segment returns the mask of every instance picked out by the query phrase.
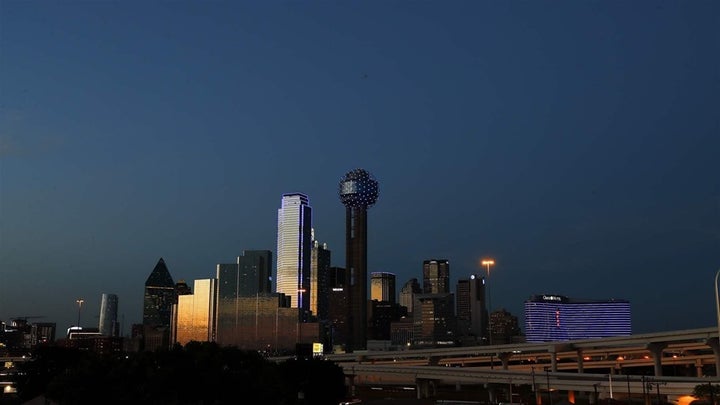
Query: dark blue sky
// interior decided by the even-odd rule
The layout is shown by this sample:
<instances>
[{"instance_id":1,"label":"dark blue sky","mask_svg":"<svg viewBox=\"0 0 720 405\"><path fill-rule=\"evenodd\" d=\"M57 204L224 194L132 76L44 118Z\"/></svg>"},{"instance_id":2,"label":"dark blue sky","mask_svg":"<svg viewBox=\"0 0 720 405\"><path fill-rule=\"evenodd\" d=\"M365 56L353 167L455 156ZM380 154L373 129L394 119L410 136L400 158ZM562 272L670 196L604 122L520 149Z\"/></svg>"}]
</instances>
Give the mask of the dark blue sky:
<instances>
[{"instance_id":1,"label":"dark blue sky","mask_svg":"<svg viewBox=\"0 0 720 405\"><path fill-rule=\"evenodd\" d=\"M101 293L117 293L125 330L141 320L143 284L161 256L176 281L214 277L216 264L232 262L245 249L276 249L277 212L283 192L303 192L309 196L317 239L330 245L333 265L344 266L344 210L337 196L337 183L346 171L362 166L380 181L380 198L369 214L369 270L395 272L399 286L422 273L423 259L450 259L452 282L481 271L480 257L496 258L490 281L493 307L504 307L523 321L523 302L534 294L550 293L588 299L630 299L635 333L713 326L716 322L713 279L720 263L720 1L195 1L107 1L53 2L1 0L0 9L0 321L19 316L45 316L62 330L77 320L77 297L84 297L83 325L97 324Z\"/></svg>"}]
</instances>

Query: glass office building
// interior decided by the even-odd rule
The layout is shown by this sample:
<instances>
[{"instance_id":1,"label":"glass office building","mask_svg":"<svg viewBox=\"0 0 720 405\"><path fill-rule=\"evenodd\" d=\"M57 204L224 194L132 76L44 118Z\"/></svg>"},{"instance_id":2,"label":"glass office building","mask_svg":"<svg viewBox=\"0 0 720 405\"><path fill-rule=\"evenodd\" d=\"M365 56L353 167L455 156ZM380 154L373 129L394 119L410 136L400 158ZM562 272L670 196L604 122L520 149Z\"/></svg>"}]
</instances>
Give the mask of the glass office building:
<instances>
[{"instance_id":1,"label":"glass office building","mask_svg":"<svg viewBox=\"0 0 720 405\"><path fill-rule=\"evenodd\" d=\"M440 259L438 260L425 260L423 263L423 293L428 294L445 294L450 292L449 260L444 259Z\"/></svg>"},{"instance_id":2,"label":"glass office building","mask_svg":"<svg viewBox=\"0 0 720 405\"><path fill-rule=\"evenodd\" d=\"M388 302L395 305L396 299L396 278L395 274L387 272L371 272L370 287L371 300Z\"/></svg>"},{"instance_id":3,"label":"glass office building","mask_svg":"<svg viewBox=\"0 0 720 405\"><path fill-rule=\"evenodd\" d=\"M312 212L307 195L297 193L291 193L282 195L281 207L278 211L277 255L276 292L281 293L290 298L290 307L297 308L310 312L310 289L312 234Z\"/></svg>"},{"instance_id":4,"label":"glass office building","mask_svg":"<svg viewBox=\"0 0 720 405\"><path fill-rule=\"evenodd\" d=\"M174 315L175 323L174 331L175 335L173 341L182 345L189 343L190 341L209 342L215 340L215 326L216 289L217 283L216 279L204 279L200 280L195 280L192 294L178 295L178 303L176 307Z\"/></svg>"},{"instance_id":5,"label":"glass office building","mask_svg":"<svg viewBox=\"0 0 720 405\"><path fill-rule=\"evenodd\" d=\"M413 313L413 308L414 296L423 292L417 279L418 278L413 278L408 281L405 284L400 290L399 297L399 301L400 305L406 307L408 313Z\"/></svg>"},{"instance_id":6,"label":"glass office building","mask_svg":"<svg viewBox=\"0 0 720 405\"><path fill-rule=\"evenodd\" d=\"M482 276L476 275L472 275L467 279L462 279L457 282L456 315L459 336L465 338L465 341L471 341L470 337L478 343L483 343L488 337L488 312L486 306L486 279Z\"/></svg>"},{"instance_id":7,"label":"glass office building","mask_svg":"<svg viewBox=\"0 0 720 405\"><path fill-rule=\"evenodd\" d=\"M577 340L631 335L631 314L629 300L580 300L558 295L536 295L524 302L526 342L531 343L555 341Z\"/></svg>"},{"instance_id":8,"label":"glass office building","mask_svg":"<svg viewBox=\"0 0 720 405\"><path fill-rule=\"evenodd\" d=\"M271 286L270 274L272 266L272 253L268 250L248 250L243 252L243 256L238 256L235 263L223 264L218 264L216 276L217 284L216 338L219 343L227 345L234 345L238 336L242 335L244 325L239 318L245 309L241 308L241 304L248 304L240 298L254 299L260 296L276 295L270 292Z\"/></svg>"},{"instance_id":9,"label":"glass office building","mask_svg":"<svg viewBox=\"0 0 720 405\"><path fill-rule=\"evenodd\" d=\"M449 293L445 294L418 294L414 303L415 309L413 313L414 330L413 337L413 344L418 346L433 347L447 345L451 345L455 343L455 332L456 326L454 294Z\"/></svg>"},{"instance_id":10,"label":"glass office building","mask_svg":"<svg viewBox=\"0 0 720 405\"><path fill-rule=\"evenodd\" d=\"M326 243L320 243L313 238L311 261L310 302L310 310L315 317L320 320L327 320L329 303L328 301L330 284L331 253Z\"/></svg>"},{"instance_id":11,"label":"glass office building","mask_svg":"<svg viewBox=\"0 0 720 405\"><path fill-rule=\"evenodd\" d=\"M143 338L142 349L149 351L153 351L159 348L166 348L170 347L172 316L173 307L177 302L177 295L176 286L163 259L161 257L145 283L143 315Z\"/></svg>"},{"instance_id":12,"label":"glass office building","mask_svg":"<svg viewBox=\"0 0 720 405\"><path fill-rule=\"evenodd\" d=\"M108 294L104 293L101 297L101 304L99 324L99 333L104 336L111 336L115 337L119 336L119 326L117 312L118 314L118 298L116 294Z\"/></svg>"}]
</instances>

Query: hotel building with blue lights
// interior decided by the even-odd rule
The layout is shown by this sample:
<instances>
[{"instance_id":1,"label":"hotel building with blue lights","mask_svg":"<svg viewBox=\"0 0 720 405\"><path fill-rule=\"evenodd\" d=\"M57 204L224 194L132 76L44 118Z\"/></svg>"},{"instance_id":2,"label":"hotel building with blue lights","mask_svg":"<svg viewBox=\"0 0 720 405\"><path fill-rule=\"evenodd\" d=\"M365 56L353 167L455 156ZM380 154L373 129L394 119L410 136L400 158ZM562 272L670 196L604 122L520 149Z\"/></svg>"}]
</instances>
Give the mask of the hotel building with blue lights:
<instances>
[{"instance_id":1,"label":"hotel building with blue lights","mask_svg":"<svg viewBox=\"0 0 720 405\"><path fill-rule=\"evenodd\" d=\"M616 299L604 300L587 300L573 299L559 295L534 295L524 302L526 342L530 343L589 339L631 335L631 313L629 301Z\"/></svg>"}]
</instances>

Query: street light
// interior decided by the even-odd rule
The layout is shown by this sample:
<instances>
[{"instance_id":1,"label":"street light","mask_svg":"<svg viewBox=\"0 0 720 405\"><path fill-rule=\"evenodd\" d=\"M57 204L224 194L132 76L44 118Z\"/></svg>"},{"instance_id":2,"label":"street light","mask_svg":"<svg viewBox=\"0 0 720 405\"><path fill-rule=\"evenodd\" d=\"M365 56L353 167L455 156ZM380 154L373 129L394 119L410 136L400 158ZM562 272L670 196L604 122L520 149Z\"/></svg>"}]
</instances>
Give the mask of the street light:
<instances>
[{"instance_id":1,"label":"street light","mask_svg":"<svg viewBox=\"0 0 720 405\"><path fill-rule=\"evenodd\" d=\"M82 298L80 298L76 300L76 302L78 305L78 320L77 325L79 329L80 326L80 320L81 308L84 301Z\"/></svg>"},{"instance_id":2,"label":"street light","mask_svg":"<svg viewBox=\"0 0 720 405\"><path fill-rule=\"evenodd\" d=\"M553 404L552 391L550 387L549 371L549 367L545 366L544 369L546 373L547 383L547 387L549 399L549 404L551 405Z\"/></svg>"},{"instance_id":3,"label":"street light","mask_svg":"<svg viewBox=\"0 0 720 405\"><path fill-rule=\"evenodd\" d=\"M491 301L491 297L489 288L490 266L496 265L494 259L484 259L480 262L482 266L486 266L487 272L487 279L486 290L488 297L488 310L487 308L488 316L488 326L489 344L492 345L492 321L491 312L492 308ZM720 314L719 317L720 320Z\"/></svg>"}]
</instances>

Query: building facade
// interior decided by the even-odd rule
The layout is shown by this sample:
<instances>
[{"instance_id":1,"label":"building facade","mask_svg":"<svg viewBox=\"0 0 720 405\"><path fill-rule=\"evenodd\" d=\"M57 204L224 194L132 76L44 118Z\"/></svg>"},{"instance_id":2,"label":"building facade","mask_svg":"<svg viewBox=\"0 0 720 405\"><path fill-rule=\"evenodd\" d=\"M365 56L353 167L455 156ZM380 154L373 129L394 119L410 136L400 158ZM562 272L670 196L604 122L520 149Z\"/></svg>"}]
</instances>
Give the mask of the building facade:
<instances>
[{"instance_id":1,"label":"building facade","mask_svg":"<svg viewBox=\"0 0 720 405\"><path fill-rule=\"evenodd\" d=\"M283 294L290 299L290 306L298 309L298 313L302 317L310 312L310 295L312 232L312 210L307 196L300 193L291 193L282 195L281 206L278 210L277 243L277 255L276 292Z\"/></svg>"},{"instance_id":2,"label":"building facade","mask_svg":"<svg viewBox=\"0 0 720 405\"><path fill-rule=\"evenodd\" d=\"M400 290L399 295L399 304L407 309L408 314L411 314L413 312L413 308L414 296L423 292L417 279L418 278L413 278L408 281L405 284Z\"/></svg>"},{"instance_id":3,"label":"building facade","mask_svg":"<svg viewBox=\"0 0 720 405\"><path fill-rule=\"evenodd\" d=\"M490 314L492 328L490 332L492 335L492 340L493 344L502 344L519 343L524 341L517 317L507 311L503 308L495 310Z\"/></svg>"},{"instance_id":4,"label":"building facade","mask_svg":"<svg viewBox=\"0 0 720 405\"><path fill-rule=\"evenodd\" d=\"M118 317L118 296L115 294L110 294L104 293L101 297L101 304L99 320L99 331L102 336L109 336L116 337L120 335Z\"/></svg>"},{"instance_id":5,"label":"building facade","mask_svg":"<svg viewBox=\"0 0 720 405\"><path fill-rule=\"evenodd\" d=\"M330 350L339 352L344 351L347 345L349 332L348 318L349 296L346 284L347 280L345 267L330 266L328 289L328 311L327 322L329 331L328 335L328 346Z\"/></svg>"},{"instance_id":6,"label":"building facade","mask_svg":"<svg viewBox=\"0 0 720 405\"><path fill-rule=\"evenodd\" d=\"M458 281L456 293L456 306L457 330L459 339L465 344L482 344L487 343L488 319L488 312L486 306L486 299L485 278L477 275L471 275L469 278Z\"/></svg>"},{"instance_id":7,"label":"building facade","mask_svg":"<svg viewBox=\"0 0 720 405\"><path fill-rule=\"evenodd\" d=\"M578 300L559 295L535 295L524 302L526 342L530 343L599 338L631 335L631 313L629 300Z\"/></svg>"},{"instance_id":8,"label":"building facade","mask_svg":"<svg viewBox=\"0 0 720 405\"><path fill-rule=\"evenodd\" d=\"M395 274L387 272L372 272L370 276L370 292L371 300L376 301L389 302L387 303L396 304L396 278Z\"/></svg>"},{"instance_id":9,"label":"building facade","mask_svg":"<svg viewBox=\"0 0 720 405\"><path fill-rule=\"evenodd\" d=\"M423 263L423 294L445 294L450 292L450 276L449 261L445 259L435 259L431 260L425 260Z\"/></svg>"},{"instance_id":10,"label":"building facade","mask_svg":"<svg viewBox=\"0 0 720 405\"><path fill-rule=\"evenodd\" d=\"M443 346L454 345L456 340L455 331L456 328L454 294L450 293L444 294L417 294L415 302L415 309L413 313L414 330L413 337L413 345L421 347L439 347Z\"/></svg>"},{"instance_id":11,"label":"building facade","mask_svg":"<svg viewBox=\"0 0 720 405\"><path fill-rule=\"evenodd\" d=\"M244 310L239 308L240 302L247 303L240 298L253 298L272 295L277 300L276 294L271 293L271 285L272 253L268 250L245 250L242 255L238 256L235 263L225 264L217 264L216 275L217 282L215 304L216 311L215 320L215 334L217 342L227 345L231 345L237 337L243 333L243 325L239 318L239 314ZM284 295L280 294L281 298L284 299Z\"/></svg>"},{"instance_id":12,"label":"building facade","mask_svg":"<svg viewBox=\"0 0 720 405\"><path fill-rule=\"evenodd\" d=\"M326 244L316 241L313 234L313 240L311 258L310 298L310 311L315 318L322 321L328 319L330 277L331 257L331 253Z\"/></svg>"},{"instance_id":13,"label":"building facade","mask_svg":"<svg viewBox=\"0 0 720 405\"><path fill-rule=\"evenodd\" d=\"M163 347L169 347L171 334L172 312L173 307L177 302L177 294L174 282L163 258L160 258L153 270L147 279L145 285L144 296L143 319L143 349L151 351Z\"/></svg>"},{"instance_id":14,"label":"building facade","mask_svg":"<svg viewBox=\"0 0 720 405\"><path fill-rule=\"evenodd\" d=\"M194 281L193 292L189 294L178 295L178 302L174 310L173 317L174 321L173 332L174 336L172 341L184 345L192 341L205 342L215 341L215 322L217 291L217 279L203 279Z\"/></svg>"}]
</instances>

